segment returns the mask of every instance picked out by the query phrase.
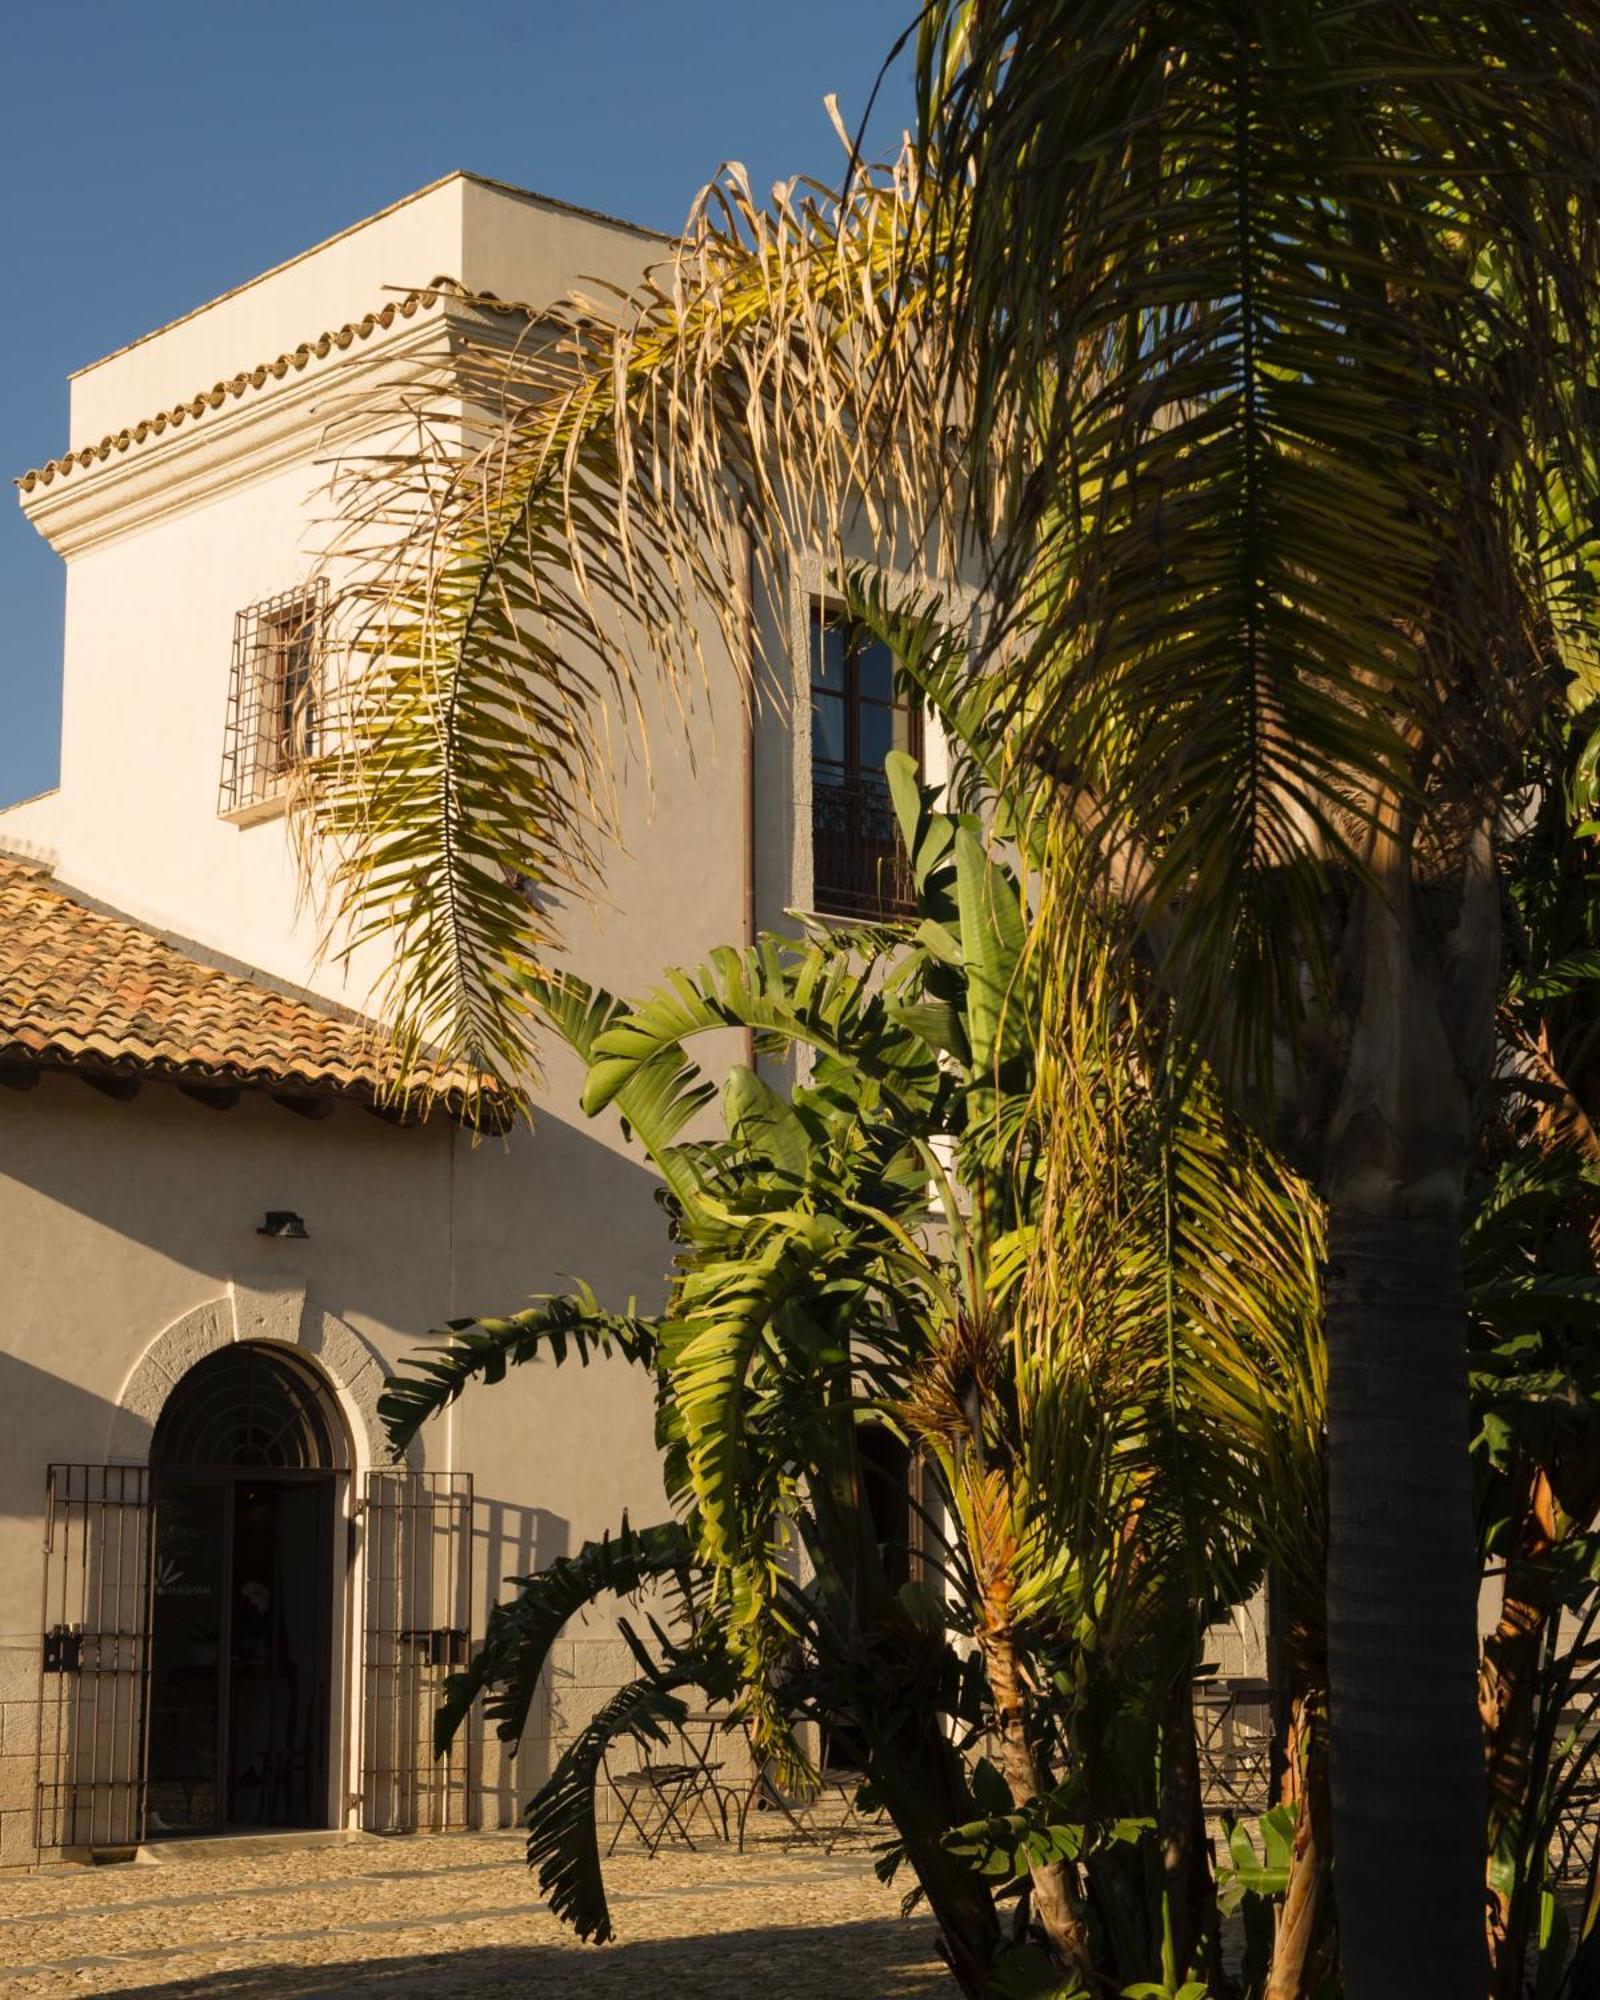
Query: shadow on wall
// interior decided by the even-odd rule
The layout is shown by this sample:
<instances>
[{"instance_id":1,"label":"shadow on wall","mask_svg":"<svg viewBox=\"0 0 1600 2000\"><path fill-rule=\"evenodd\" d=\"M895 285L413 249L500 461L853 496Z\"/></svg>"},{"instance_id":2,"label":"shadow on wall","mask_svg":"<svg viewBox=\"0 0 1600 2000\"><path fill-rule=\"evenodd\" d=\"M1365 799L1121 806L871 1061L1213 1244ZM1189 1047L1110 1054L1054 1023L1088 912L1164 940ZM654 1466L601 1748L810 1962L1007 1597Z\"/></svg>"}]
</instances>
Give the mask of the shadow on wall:
<instances>
[{"instance_id":1,"label":"shadow on wall","mask_svg":"<svg viewBox=\"0 0 1600 2000\"><path fill-rule=\"evenodd\" d=\"M509 1142L456 1140L455 1296L452 1300L448 1151L437 1125L397 1130L347 1106L314 1123L251 1097L220 1114L155 1083L126 1105L99 1099L70 1077L47 1077L17 1105L0 1106L0 1236L24 1227L41 1233L0 1298L0 1344L29 1352L44 1327L81 1339L88 1319L111 1299L131 1309L164 1264L205 1276L215 1291L240 1272L285 1266L306 1279L319 1306L359 1324L391 1328L406 1347L457 1313L505 1312L581 1273L618 1304L637 1293L645 1303L662 1296L671 1252L654 1198L659 1179L639 1161L606 1142L576 1114L577 1066L552 1064L552 1105ZM256 1229L269 1208L292 1208L307 1220L308 1242L263 1246ZM129 1362L160 1326L132 1328L125 1317L109 1332L130 1343ZM138 1246L162 1261L155 1268L123 1246Z\"/></svg>"},{"instance_id":2,"label":"shadow on wall","mask_svg":"<svg viewBox=\"0 0 1600 2000\"><path fill-rule=\"evenodd\" d=\"M570 1522L547 1509L477 1496L473 1509L474 1569L484 1581L490 1603L507 1592L509 1581L544 1569L572 1552Z\"/></svg>"},{"instance_id":3,"label":"shadow on wall","mask_svg":"<svg viewBox=\"0 0 1600 2000\"><path fill-rule=\"evenodd\" d=\"M0 1518L39 1520L44 1514L47 1465L54 1461L99 1463L105 1459L107 1439L116 1408L109 1400L10 1354L0 1352Z\"/></svg>"},{"instance_id":4,"label":"shadow on wall","mask_svg":"<svg viewBox=\"0 0 1600 2000\"><path fill-rule=\"evenodd\" d=\"M209 1971L201 1978L115 1989L127 2000L339 2000L348 1995L386 1996L386 2000L463 2000L514 1993L535 2000L720 2000L748 2000L751 1995L774 1992L792 2000L946 2000L956 1988L936 1956L931 1923L888 1918L830 1926L766 1927L595 1948L573 1944L474 1947L417 1956ZM504 1922L524 1909L471 1910L471 1917Z\"/></svg>"},{"instance_id":5,"label":"shadow on wall","mask_svg":"<svg viewBox=\"0 0 1600 2000\"><path fill-rule=\"evenodd\" d=\"M479 1601L474 1611L473 1638L481 1640L488 1606L515 1595L513 1580L542 1570L573 1552L570 1522L545 1508L525 1506L476 1496L473 1511L473 1563ZM528 1796L548 1777L551 1761L548 1749L550 1690L548 1672L536 1698L522 1745L504 1744L486 1730L482 1743L479 1781L481 1825L487 1828L515 1826Z\"/></svg>"},{"instance_id":6,"label":"shadow on wall","mask_svg":"<svg viewBox=\"0 0 1600 2000\"><path fill-rule=\"evenodd\" d=\"M591 1283L605 1304L621 1309L633 1298L648 1312L664 1301L673 1248L657 1197L662 1182L636 1152L620 1150L615 1118L584 1119L577 1107L585 1072L569 1052L552 1046L546 1051L547 1089L533 1131L518 1131L505 1154L496 1140L461 1148L457 1158L456 1259L456 1312L499 1314L518 1309L538 1294L570 1291L575 1280ZM737 1044L717 1053L736 1059ZM684 1135L693 1138L701 1128L697 1122ZM710 1040L696 1055L711 1054Z\"/></svg>"},{"instance_id":7,"label":"shadow on wall","mask_svg":"<svg viewBox=\"0 0 1600 2000\"><path fill-rule=\"evenodd\" d=\"M611 1303L660 1297L670 1254L650 1170L553 1115L516 1141L522 1157L505 1161L493 1140L468 1157L457 1198L458 1299L451 1300L442 1172L430 1183L421 1132L393 1130L352 1111L310 1126L271 1105L218 1114L153 1087L132 1104L101 1103L70 1079L52 1078L0 1120L0 1242L26 1210L12 1182L54 1205L53 1238L0 1270L0 1521L40 1518L49 1461L103 1462L115 1415L113 1401L71 1379L78 1370L119 1381L168 1321L173 1265L205 1277L182 1293L219 1294L232 1276L272 1266L276 1248L293 1251L292 1274L307 1281L312 1304L361 1328L385 1365L396 1365L453 1313L514 1311L539 1291L565 1289L567 1272L588 1276ZM512 1530L509 1510L478 1522L480 1574L498 1583L571 1551L546 1526ZM254 1220L288 1191L312 1225L310 1242L262 1247ZM352 1173L349 1148L326 1143L345 1116L379 1171ZM64 1092L69 1117L38 1123L53 1088ZM146 1317L140 1299L147 1293L165 1303ZM161 1260L153 1268L129 1244ZM379 1343L370 1328L394 1330Z\"/></svg>"}]
</instances>

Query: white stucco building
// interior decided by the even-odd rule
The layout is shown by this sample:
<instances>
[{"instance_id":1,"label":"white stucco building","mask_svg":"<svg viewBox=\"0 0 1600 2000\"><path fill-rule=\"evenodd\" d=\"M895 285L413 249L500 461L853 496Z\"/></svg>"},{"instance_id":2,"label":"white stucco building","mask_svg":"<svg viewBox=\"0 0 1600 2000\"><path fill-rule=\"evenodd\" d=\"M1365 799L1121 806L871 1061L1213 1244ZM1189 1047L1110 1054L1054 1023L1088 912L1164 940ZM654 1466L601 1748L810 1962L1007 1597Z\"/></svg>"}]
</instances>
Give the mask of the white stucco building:
<instances>
[{"instance_id":1,"label":"white stucco building","mask_svg":"<svg viewBox=\"0 0 1600 2000\"><path fill-rule=\"evenodd\" d=\"M315 578L327 535L328 415L359 385L447 367L465 290L538 302L590 279L630 284L665 247L648 232L458 173L85 370L71 381L70 451L19 480L21 506L65 562L67 601L60 787L0 812L0 1677L0 1867L187 1830L501 1823L547 1771L552 1747L629 1669L603 1629L563 1644L515 1774L492 1744L435 1767L425 1739L438 1681L478 1635L499 1585L618 1523L662 1513L647 1385L624 1366L528 1367L430 1427L406 1469L390 1467L374 1409L384 1373L431 1327L452 1316L510 1309L580 1274L610 1303L659 1297L667 1254L649 1178L610 1125L581 1118L575 1067L554 1051L535 1129L485 1137L463 1129L446 1086L397 1123L375 1100L383 1058L360 1020L376 965L319 958L317 919L303 905L281 799L317 646ZM820 704L813 772L804 619L796 635L766 634L775 657L793 656L799 702L748 730L738 701L713 702L694 759L672 729L656 740L652 804L630 776L604 919L570 913L570 961L588 977L625 992L830 892L812 865L840 848L824 802L857 799L881 734L873 663L835 661Z\"/></svg>"}]
</instances>

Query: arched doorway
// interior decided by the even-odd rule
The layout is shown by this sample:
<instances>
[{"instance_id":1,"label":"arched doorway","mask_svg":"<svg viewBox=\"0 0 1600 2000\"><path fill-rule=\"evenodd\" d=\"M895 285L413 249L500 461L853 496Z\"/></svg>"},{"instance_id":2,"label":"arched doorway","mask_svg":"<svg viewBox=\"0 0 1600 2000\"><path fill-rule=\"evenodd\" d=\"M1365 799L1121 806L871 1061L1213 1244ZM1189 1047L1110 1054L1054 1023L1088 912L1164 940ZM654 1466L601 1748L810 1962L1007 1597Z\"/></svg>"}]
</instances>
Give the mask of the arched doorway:
<instances>
[{"instance_id":1,"label":"arched doorway","mask_svg":"<svg viewBox=\"0 0 1600 2000\"><path fill-rule=\"evenodd\" d=\"M328 1825L334 1676L336 1534L350 1462L349 1439L331 1395L312 1363L274 1342L230 1344L197 1363L174 1388L156 1424L150 1458L154 1517L147 1770L148 1831L151 1836Z\"/></svg>"}]
</instances>

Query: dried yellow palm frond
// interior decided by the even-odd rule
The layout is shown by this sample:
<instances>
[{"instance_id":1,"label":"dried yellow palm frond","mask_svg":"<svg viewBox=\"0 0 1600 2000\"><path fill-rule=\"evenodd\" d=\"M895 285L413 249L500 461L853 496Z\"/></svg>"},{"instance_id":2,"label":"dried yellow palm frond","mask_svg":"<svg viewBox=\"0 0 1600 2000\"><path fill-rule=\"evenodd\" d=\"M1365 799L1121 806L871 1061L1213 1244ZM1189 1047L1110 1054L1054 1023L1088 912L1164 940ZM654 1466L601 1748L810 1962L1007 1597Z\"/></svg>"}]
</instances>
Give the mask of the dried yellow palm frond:
<instances>
[{"instance_id":1,"label":"dried yellow palm frond","mask_svg":"<svg viewBox=\"0 0 1600 2000\"><path fill-rule=\"evenodd\" d=\"M1035 1116L1051 1138L1043 1157L1039 1223L1017 1302L1017 1380L1024 1453L1017 1475L1023 1516L1022 1611L1048 1618L1053 1602L1074 1601L1108 1648L1139 1636L1157 1594L1192 1570L1196 1606L1231 1563L1267 1553L1284 1568L1296 1604L1315 1599L1325 1539L1322 1453L1326 1370L1318 1327L1322 1213L1308 1189L1221 1112L1213 1086L1196 1074L1185 1093L1164 1084L1157 1064L1163 1020L1145 1021L1111 929L1086 920L1069 933L1074 955L1060 952L1061 930L1041 932Z\"/></svg>"},{"instance_id":2,"label":"dried yellow palm frond","mask_svg":"<svg viewBox=\"0 0 1600 2000\"><path fill-rule=\"evenodd\" d=\"M502 302L458 303L448 367L400 398L382 449L340 467L338 559L354 579L341 594L348 667L334 746L308 771L299 818L309 849L328 855L329 923L346 945L381 939L394 964L385 1008L414 1064L436 1051L519 1087L533 1072L523 980L558 945L557 901L591 894L616 813L614 727L637 721L652 682L685 712L728 660L749 676L752 582L783 603L800 553L834 559L847 530L938 568L953 545L947 433L932 417L944 361L921 275L938 251L910 155L880 171L855 174L844 197L795 182L763 209L735 170L701 197L674 257L631 292L531 307L513 339Z\"/></svg>"},{"instance_id":3,"label":"dried yellow palm frond","mask_svg":"<svg viewBox=\"0 0 1600 2000\"><path fill-rule=\"evenodd\" d=\"M968 1449L975 1449L981 1462L985 1448L984 1422L1005 1372L1004 1334L992 1313L962 1314L944 1325L942 1336L915 1369L898 1413L908 1429L928 1446L957 1458Z\"/></svg>"}]
</instances>

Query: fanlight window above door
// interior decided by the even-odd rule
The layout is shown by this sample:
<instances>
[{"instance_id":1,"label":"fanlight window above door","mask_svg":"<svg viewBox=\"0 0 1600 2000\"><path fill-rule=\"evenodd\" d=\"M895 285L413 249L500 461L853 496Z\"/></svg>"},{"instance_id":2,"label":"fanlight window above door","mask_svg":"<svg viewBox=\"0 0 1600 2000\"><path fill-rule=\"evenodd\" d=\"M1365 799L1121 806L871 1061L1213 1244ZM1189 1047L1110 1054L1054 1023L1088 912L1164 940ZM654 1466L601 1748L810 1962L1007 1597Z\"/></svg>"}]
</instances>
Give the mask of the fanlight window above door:
<instances>
[{"instance_id":1,"label":"fanlight window above door","mask_svg":"<svg viewBox=\"0 0 1600 2000\"><path fill-rule=\"evenodd\" d=\"M158 1471L207 1467L250 1467L281 1470L344 1470L348 1464L348 1452L341 1422L322 1383L306 1364L287 1350L260 1343L238 1343L204 1358L183 1376L162 1411L152 1444L151 1463Z\"/></svg>"}]
</instances>

